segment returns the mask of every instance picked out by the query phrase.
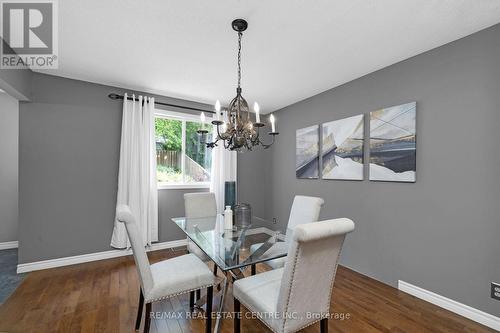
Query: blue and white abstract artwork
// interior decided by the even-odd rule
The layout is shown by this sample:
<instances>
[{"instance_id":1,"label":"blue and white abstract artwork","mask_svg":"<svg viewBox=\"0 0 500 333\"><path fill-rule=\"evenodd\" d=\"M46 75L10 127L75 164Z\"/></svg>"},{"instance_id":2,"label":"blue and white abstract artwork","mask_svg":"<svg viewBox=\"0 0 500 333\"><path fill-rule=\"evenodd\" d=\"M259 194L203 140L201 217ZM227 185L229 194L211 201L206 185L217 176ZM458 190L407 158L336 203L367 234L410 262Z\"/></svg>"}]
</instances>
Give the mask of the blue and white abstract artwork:
<instances>
[{"instance_id":1,"label":"blue and white abstract artwork","mask_svg":"<svg viewBox=\"0 0 500 333\"><path fill-rule=\"evenodd\" d=\"M363 157L364 135L364 115L358 115L326 123L322 125L322 179L328 179L357 180L363 180Z\"/></svg>"},{"instance_id":2,"label":"blue and white abstract artwork","mask_svg":"<svg viewBox=\"0 0 500 333\"><path fill-rule=\"evenodd\" d=\"M406 104L395 106L374 111L370 113L370 163L369 167L370 173L369 180L378 181L411 182L416 182L416 102L412 102Z\"/></svg>"},{"instance_id":3,"label":"blue and white abstract artwork","mask_svg":"<svg viewBox=\"0 0 500 333\"><path fill-rule=\"evenodd\" d=\"M296 130L296 178L319 178L319 124Z\"/></svg>"}]
</instances>

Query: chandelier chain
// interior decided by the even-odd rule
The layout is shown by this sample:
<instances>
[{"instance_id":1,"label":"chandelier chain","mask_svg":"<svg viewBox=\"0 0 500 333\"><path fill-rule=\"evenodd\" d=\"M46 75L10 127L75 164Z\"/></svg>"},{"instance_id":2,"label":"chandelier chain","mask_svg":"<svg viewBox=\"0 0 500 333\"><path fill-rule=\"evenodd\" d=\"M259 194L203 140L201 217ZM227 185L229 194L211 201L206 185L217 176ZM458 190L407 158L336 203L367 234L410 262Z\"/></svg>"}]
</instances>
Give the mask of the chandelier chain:
<instances>
[{"instance_id":1,"label":"chandelier chain","mask_svg":"<svg viewBox=\"0 0 500 333\"><path fill-rule=\"evenodd\" d=\"M238 88L240 88L241 82L241 47L242 33L240 32L238 32L238 69Z\"/></svg>"}]
</instances>

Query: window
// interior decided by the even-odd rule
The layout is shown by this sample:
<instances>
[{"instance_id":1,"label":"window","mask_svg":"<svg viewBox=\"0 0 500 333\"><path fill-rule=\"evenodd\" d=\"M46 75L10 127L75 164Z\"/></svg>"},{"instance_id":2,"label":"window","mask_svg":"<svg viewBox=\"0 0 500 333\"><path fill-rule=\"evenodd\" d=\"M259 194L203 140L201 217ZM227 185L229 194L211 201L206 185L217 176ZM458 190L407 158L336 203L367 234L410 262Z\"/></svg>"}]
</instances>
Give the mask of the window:
<instances>
[{"instance_id":1,"label":"window","mask_svg":"<svg viewBox=\"0 0 500 333\"><path fill-rule=\"evenodd\" d=\"M198 117L191 115L160 110L157 110L155 121L156 155L157 161L157 179L159 188L181 188L208 187L210 182L211 162L211 149L206 148L197 132L200 127L208 130L207 141L211 141L212 137L212 127L208 118L207 123L202 126Z\"/></svg>"}]
</instances>

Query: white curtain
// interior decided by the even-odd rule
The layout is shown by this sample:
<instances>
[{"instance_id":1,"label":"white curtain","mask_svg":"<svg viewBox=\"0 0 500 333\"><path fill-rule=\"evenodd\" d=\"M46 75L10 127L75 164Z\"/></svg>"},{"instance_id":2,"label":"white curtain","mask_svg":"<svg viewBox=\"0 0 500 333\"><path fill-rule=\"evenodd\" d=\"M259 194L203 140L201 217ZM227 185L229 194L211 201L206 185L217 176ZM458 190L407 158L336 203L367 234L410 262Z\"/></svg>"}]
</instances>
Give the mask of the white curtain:
<instances>
[{"instance_id":1,"label":"white curtain","mask_svg":"<svg viewBox=\"0 0 500 333\"><path fill-rule=\"evenodd\" d=\"M154 98L139 96L137 101L133 94L133 101L127 99L127 94L124 96L121 141L118 182L117 205L124 204L128 205L133 213L143 238L144 246L149 245L153 242L158 241L158 211L156 169L156 160L154 122ZM117 221L115 216L114 228L110 246L117 248L129 248L130 244L123 223Z\"/></svg>"},{"instance_id":2,"label":"white curtain","mask_svg":"<svg viewBox=\"0 0 500 333\"><path fill-rule=\"evenodd\" d=\"M216 198L217 203L218 213L222 213L224 210L224 185L226 181L237 181L237 152L224 149L223 142L219 141L218 146L213 148L212 155L211 182L210 187L210 191L214 193ZM217 137L217 132L215 128L213 138Z\"/></svg>"}]
</instances>

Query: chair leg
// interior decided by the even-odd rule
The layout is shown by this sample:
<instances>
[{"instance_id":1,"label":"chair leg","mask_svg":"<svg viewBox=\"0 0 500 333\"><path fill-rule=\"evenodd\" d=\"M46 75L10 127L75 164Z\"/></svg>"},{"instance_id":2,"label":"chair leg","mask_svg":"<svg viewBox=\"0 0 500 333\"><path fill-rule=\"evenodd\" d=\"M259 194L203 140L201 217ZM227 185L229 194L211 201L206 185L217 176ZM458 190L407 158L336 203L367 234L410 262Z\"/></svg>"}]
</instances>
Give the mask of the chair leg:
<instances>
[{"instance_id":1,"label":"chair leg","mask_svg":"<svg viewBox=\"0 0 500 333\"><path fill-rule=\"evenodd\" d=\"M191 312L194 308L194 304L195 292L193 291L191 291L189 295L189 307L191 310Z\"/></svg>"},{"instance_id":2,"label":"chair leg","mask_svg":"<svg viewBox=\"0 0 500 333\"><path fill-rule=\"evenodd\" d=\"M142 288L140 288L139 303L137 315L135 327L136 332L137 331L139 330L142 317L142 313L144 305L144 297L142 292Z\"/></svg>"},{"instance_id":3,"label":"chair leg","mask_svg":"<svg viewBox=\"0 0 500 333\"><path fill-rule=\"evenodd\" d=\"M320 332L323 333L328 333L328 320L329 319L325 318L320 321Z\"/></svg>"},{"instance_id":4,"label":"chair leg","mask_svg":"<svg viewBox=\"0 0 500 333\"><path fill-rule=\"evenodd\" d=\"M201 297L201 290L199 289L197 290L196 290L195 294L196 292L196 295L195 300L198 301Z\"/></svg>"},{"instance_id":5,"label":"chair leg","mask_svg":"<svg viewBox=\"0 0 500 333\"><path fill-rule=\"evenodd\" d=\"M149 333L151 322L151 315L152 303L147 303L146 306L145 322L144 327L144 333Z\"/></svg>"},{"instance_id":6,"label":"chair leg","mask_svg":"<svg viewBox=\"0 0 500 333\"><path fill-rule=\"evenodd\" d=\"M212 311L213 291L213 286L211 286L207 288L207 295L206 314L206 333L210 333L211 332L212 324Z\"/></svg>"},{"instance_id":7,"label":"chair leg","mask_svg":"<svg viewBox=\"0 0 500 333\"><path fill-rule=\"evenodd\" d=\"M240 301L235 298L233 298L234 304L234 325L233 332L236 333L240 333Z\"/></svg>"},{"instance_id":8,"label":"chair leg","mask_svg":"<svg viewBox=\"0 0 500 333\"><path fill-rule=\"evenodd\" d=\"M252 276L256 274L256 264L252 264L251 267L251 274Z\"/></svg>"},{"instance_id":9,"label":"chair leg","mask_svg":"<svg viewBox=\"0 0 500 333\"><path fill-rule=\"evenodd\" d=\"M218 267L215 263L214 266L213 273L216 277L217 275L217 273Z\"/></svg>"}]
</instances>

